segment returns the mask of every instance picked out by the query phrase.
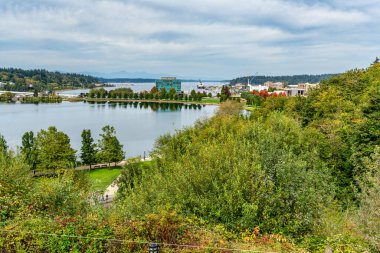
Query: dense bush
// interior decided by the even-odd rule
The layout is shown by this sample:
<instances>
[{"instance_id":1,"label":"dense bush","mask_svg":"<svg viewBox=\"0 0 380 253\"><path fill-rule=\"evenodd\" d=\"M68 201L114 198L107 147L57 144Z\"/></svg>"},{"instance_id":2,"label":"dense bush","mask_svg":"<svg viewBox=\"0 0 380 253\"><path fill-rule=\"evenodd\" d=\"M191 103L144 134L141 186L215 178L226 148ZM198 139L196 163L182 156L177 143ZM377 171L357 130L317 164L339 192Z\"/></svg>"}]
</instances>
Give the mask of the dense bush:
<instances>
[{"instance_id":1,"label":"dense bush","mask_svg":"<svg viewBox=\"0 0 380 253\"><path fill-rule=\"evenodd\" d=\"M160 211L166 209L174 209L185 215L192 215L217 223L222 223L231 229L252 229L258 225L263 232L281 232L297 235L312 231L314 223L318 221L321 208L328 204L334 192L329 171L320 157L323 137L311 129L302 129L296 121L279 114L274 114L266 120L248 121L239 118L227 116L215 118L207 122L200 123L194 128L184 130L171 137L162 138L158 143L156 153L161 157L154 168L137 174L141 178L126 192L124 204L132 215L136 215Z\"/></svg>"},{"instance_id":2,"label":"dense bush","mask_svg":"<svg viewBox=\"0 0 380 253\"><path fill-rule=\"evenodd\" d=\"M28 200L27 196L30 190L30 186L32 185L32 180L29 173L29 167L23 163L19 157L16 157L12 154L6 154L0 151L0 226L9 222L13 219L16 214L27 204Z\"/></svg>"},{"instance_id":3,"label":"dense bush","mask_svg":"<svg viewBox=\"0 0 380 253\"><path fill-rule=\"evenodd\" d=\"M366 175L362 181L361 185L362 190L361 194L361 205L359 211L359 223L361 224L361 228L365 236L368 241L372 246L375 251L380 251L380 212L379 214L380 206L380 147L377 147L373 155L369 158L365 160L365 164L367 169Z\"/></svg>"}]
</instances>

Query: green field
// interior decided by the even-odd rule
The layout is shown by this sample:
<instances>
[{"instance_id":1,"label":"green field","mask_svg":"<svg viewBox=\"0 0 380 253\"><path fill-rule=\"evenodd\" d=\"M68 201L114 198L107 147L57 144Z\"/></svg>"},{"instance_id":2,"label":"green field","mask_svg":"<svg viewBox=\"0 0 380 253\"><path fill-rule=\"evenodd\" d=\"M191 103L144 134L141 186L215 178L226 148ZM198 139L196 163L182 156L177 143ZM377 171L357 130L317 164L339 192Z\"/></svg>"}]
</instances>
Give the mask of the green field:
<instances>
[{"instance_id":1,"label":"green field","mask_svg":"<svg viewBox=\"0 0 380 253\"><path fill-rule=\"evenodd\" d=\"M90 180L91 180L92 184L92 189L95 191L99 191L97 190L103 191L120 175L122 168L120 167L114 167L116 168L112 168L108 169L109 168L93 170L88 172Z\"/></svg>"},{"instance_id":2,"label":"green field","mask_svg":"<svg viewBox=\"0 0 380 253\"><path fill-rule=\"evenodd\" d=\"M213 103L218 104L220 103L220 99L218 98L203 98L201 102L204 103Z\"/></svg>"}]
</instances>

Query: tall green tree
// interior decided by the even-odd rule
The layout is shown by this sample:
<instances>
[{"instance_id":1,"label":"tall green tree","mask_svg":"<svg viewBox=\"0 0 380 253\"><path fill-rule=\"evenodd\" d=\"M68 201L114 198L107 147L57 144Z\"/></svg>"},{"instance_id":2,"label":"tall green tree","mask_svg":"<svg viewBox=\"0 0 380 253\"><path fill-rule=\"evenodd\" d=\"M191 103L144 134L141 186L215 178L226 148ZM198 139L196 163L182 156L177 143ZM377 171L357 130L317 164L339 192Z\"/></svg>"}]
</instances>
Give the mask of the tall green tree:
<instances>
[{"instance_id":1,"label":"tall green tree","mask_svg":"<svg viewBox=\"0 0 380 253\"><path fill-rule=\"evenodd\" d=\"M95 163L96 161L96 145L94 142L94 140L91 135L91 130L86 130L86 129L82 131L82 140L81 155L81 159L85 165L86 164L89 165L91 170L91 165Z\"/></svg>"},{"instance_id":2,"label":"tall green tree","mask_svg":"<svg viewBox=\"0 0 380 253\"><path fill-rule=\"evenodd\" d=\"M159 92L156 86L153 86L151 90L150 91L151 94L155 94Z\"/></svg>"},{"instance_id":3,"label":"tall green tree","mask_svg":"<svg viewBox=\"0 0 380 253\"><path fill-rule=\"evenodd\" d=\"M25 133L24 134L22 137L22 139L21 154L22 154L25 161L31 168L33 170L36 168L37 164L37 156L35 143L35 139L33 131L30 131Z\"/></svg>"},{"instance_id":4,"label":"tall green tree","mask_svg":"<svg viewBox=\"0 0 380 253\"><path fill-rule=\"evenodd\" d=\"M8 148L7 143L3 135L0 134L0 152L4 154L6 154Z\"/></svg>"},{"instance_id":5,"label":"tall green tree","mask_svg":"<svg viewBox=\"0 0 380 253\"><path fill-rule=\"evenodd\" d=\"M168 92L169 99L171 99L172 100L177 93L175 89L174 88L170 88L169 93Z\"/></svg>"},{"instance_id":6,"label":"tall green tree","mask_svg":"<svg viewBox=\"0 0 380 253\"><path fill-rule=\"evenodd\" d=\"M161 99L165 99L167 95L167 92L165 88L161 88L160 91L160 97Z\"/></svg>"},{"instance_id":7,"label":"tall green tree","mask_svg":"<svg viewBox=\"0 0 380 253\"><path fill-rule=\"evenodd\" d=\"M99 151L97 156L99 161L104 162L106 162L110 164L112 162L116 163L124 159L125 157L123 150L123 145L121 144L116 136L116 132L114 127L112 126L107 125L102 128L102 132L103 131L100 135L101 139L99 140L98 145Z\"/></svg>"},{"instance_id":8,"label":"tall green tree","mask_svg":"<svg viewBox=\"0 0 380 253\"><path fill-rule=\"evenodd\" d=\"M37 168L43 170L49 170L64 169L73 168L75 165L75 155L76 151L71 148L70 141L69 137L64 133L58 131L56 127L51 126L46 130L42 130L37 134L36 143L35 142L38 162Z\"/></svg>"}]
</instances>

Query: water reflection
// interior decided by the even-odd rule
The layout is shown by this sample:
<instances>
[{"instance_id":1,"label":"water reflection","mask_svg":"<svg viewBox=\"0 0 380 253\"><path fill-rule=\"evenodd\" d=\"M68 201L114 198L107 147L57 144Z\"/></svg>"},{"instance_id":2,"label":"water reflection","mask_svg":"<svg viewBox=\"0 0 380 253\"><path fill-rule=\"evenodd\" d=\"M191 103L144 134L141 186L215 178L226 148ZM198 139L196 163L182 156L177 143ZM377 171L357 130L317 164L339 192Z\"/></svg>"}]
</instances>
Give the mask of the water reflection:
<instances>
[{"instance_id":1,"label":"water reflection","mask_svg":"<svg viewBox=\"0 0 380 253\"><path fill-rule=\"evenodd\" d=\"M169 111L171 112L185 110L200 110L207 105L196 104L176 103L149 102L138 102L134 101L118 102L111 101L107 102L103 101L87 101L89 102L84 102L86 103L95 105L99 108L105 108L106 106L111 109L122 108L132 108L149 109L155 112L165 112Z\"/></svg>"}]
</instances>

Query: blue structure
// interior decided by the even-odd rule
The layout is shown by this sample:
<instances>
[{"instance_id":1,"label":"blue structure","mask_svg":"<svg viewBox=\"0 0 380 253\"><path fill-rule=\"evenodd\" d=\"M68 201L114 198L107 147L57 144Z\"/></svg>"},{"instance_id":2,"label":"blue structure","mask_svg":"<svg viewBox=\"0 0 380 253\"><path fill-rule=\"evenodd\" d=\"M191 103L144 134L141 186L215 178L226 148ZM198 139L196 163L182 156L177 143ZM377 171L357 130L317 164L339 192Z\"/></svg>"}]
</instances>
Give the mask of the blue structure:
<instances>
[{"instance_id":1,"label":"blue structure","mask_svg":"<svg viewBox=\"0 0 380 253\"><path fill-rule=\"evenodd\" d=\"M174 77L163 77L159 80L156 80L156 87L159 91L160 90L163 88L165 88L167 92L168 91L172 88L174 88L178 94L179 93L181 92L181 81L177 79Z\"/></svg>"}]
</instances>

